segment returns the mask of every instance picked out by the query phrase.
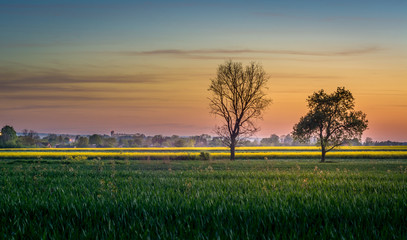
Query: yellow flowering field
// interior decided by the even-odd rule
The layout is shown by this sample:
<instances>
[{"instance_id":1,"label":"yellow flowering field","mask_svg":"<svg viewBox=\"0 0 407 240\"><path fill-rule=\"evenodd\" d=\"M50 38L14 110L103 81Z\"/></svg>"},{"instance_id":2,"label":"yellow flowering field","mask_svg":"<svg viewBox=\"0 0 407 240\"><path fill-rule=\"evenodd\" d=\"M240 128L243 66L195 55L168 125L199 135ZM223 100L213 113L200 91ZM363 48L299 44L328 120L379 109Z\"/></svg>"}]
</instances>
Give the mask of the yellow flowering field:
<instances>
[{"instance_id":1,"label":"yellow flowering field","mask_svg":"<svg viewBox=\"0 0 407 240\"><path fill-rule=\"evenodd\" d=\"M111 149L107 148L84 148L56 149L47 149L0 149L0 159L80 159L118 159L141 160L193 160L206 159L203 153L208 153L211 159L227 159L230 153L227 148L128 148L115 148ZM319 158L321 154L318 148L314 147L244 147L236 149L236 159L278 159ZM343 147L331 152L327 153L327 158L365 158L369 159L380 158L407 158L407 150L405 146L399 147Z\"/></svg>"},{"instance_id":2,"label":"yellow flowering field","mask_svg":"<svg viewBox=\"0 0 407 240\"><path fill-rule=\"evenodd\" d=\"M227 152L230 150L226 147L141 147L139 148L17 148L19 149L8 148L0 149L0 153L3 152L73 152ZM281 151L285 152L296 151L304 152L313 151L320 151L320 148L316 146L266 146L264 147L237 147L236 150L238 152L266 152ZM407 146L343 146L335 148L333 151L337 152L340 151L407 151Z\"/></svg>"}]
</instances>

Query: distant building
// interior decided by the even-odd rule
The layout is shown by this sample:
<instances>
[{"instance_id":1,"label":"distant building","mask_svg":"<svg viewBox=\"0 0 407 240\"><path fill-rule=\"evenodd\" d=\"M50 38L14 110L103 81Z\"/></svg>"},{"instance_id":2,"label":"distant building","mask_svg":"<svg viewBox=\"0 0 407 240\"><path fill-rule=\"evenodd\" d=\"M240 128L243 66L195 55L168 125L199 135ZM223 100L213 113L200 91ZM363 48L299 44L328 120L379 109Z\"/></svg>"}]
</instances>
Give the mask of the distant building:
<instances>
[{"instance_id":1,"label":"distant building","mask_svg":"<svg viewBox=\"0 0 407 240\"><path fill-rule=\"evenodd\" d=\"M111 137L118 138L129 138L143 136L144 138L144 134L136 133L137 134L121 133L115 133L115 132L113 129L111 132Z\"/></svg>"}]
</instances>

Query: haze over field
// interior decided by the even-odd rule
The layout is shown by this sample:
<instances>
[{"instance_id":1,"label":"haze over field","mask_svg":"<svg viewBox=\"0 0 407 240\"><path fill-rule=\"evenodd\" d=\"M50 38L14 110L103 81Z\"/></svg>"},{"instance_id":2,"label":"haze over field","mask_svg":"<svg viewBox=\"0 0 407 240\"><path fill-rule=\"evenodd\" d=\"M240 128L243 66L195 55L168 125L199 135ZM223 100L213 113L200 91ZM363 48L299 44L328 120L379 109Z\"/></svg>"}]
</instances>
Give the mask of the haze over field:
<instances>
[{"instance_id":1,"label":"haze over field","mask_svg":"<svg viewBox=\"0 0 407 240\"><path fill-rule=\"evenodd\" d=\"M265 113L258 137L268 136L272 133L287 134L306 111L306 98L320 88L332 93L338 86L344 86L352 92L356 100L356 109L366 112L370 127L363 135L378 140L407 141L407 1L222 1L144 1L57 1L0 1L0 126L13 125L17 131L27 128L38 132L75 133L81 134L119 132L173 135L192 135L211 132L217 120L209 114L208 100L210 79L215 77L217 66L228 59L245 63L252 61L261 62L266 72L271 75L268 93L274 102Z\"/></svg>"}]
</instances>

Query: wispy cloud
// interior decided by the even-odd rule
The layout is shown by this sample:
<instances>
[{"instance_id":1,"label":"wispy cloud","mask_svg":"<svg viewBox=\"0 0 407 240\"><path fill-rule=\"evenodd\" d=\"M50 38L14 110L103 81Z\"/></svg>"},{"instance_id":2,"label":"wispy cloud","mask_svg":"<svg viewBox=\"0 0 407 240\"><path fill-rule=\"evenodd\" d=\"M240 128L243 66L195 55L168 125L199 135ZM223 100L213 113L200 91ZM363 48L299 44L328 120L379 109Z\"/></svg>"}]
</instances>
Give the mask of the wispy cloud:
<instances>
[{"instance_id":1,"label":"wispy cloud","mask_svg":"<svg viewBox=\"0 0 407 240\"><path fill-rule=\"evenodd\" d=\"M313 15L301 15L289 14L281 12L265 11L259 11L257 12L253 12L252 14L256 16L264 17L277 18L289 19L293 19L301 21L328 22L340 22L344 21L349 22L369 22L367 23L376 22L381 22L398 23L405 20L398 18L386 18L359 16L338 16L320 17Z\"/></svg>"},{"instance_id":2,"label":"wispy cloud","mask_svg":"<svg viewBox=\"0 0 407 240\"><path fill-rule=\"evenodd\" d=\"M385 89L381 88L383 89L370 89L370 91L361 91L357 94L359 95L370 96L368 97L375 96L405 96L407 95L407 91L402 88L398 89Z\"/></svg>"},{"instance_id":3,"label":"wispy cloud","mask_svg":"<svg viewBox=\"0 0 407 240\"><path fill-rule=\"evenodd\" d=\"M87 98L82 96L70 98L69 97L55 98L50 97L48 101L40 101L46 99L49 97L33 96L29 98L31 100L16 102L12 99L5 99L9 101L5 106L0 103L0 111L4 112L7 111L42 110L52 111L51 110L59 111L65 109L74 109L78 110L80 109L88 111L96 110L103 112L113 110L111 109L118 110L133 111L137 110L142 111L169 110L167 109L179 109L179 106L171 104L162 104L170 101L164 98L148 97L122 98L106 98L104 99L96 97L91 97ZM0 96L1 101L4 101ZM17 98L15 100L22 100Z\"/></svg>"},{"instance_id":4,"label":"wispy cloud","mask_svg":"<svg viewBox=\"0 0 407 240\"><path fill-rule=\"evenodd\" d=\"M20 111L45 109L49 110L54 109L52 110L58 109L77 108L82 106L84 105L78 104L25 104L21 106L0 106L0 110L3 111Z\"/></svg>"},{"instance_id":5,"label":"wispy cloud","mask_svg":"<svg viewBox=\"0 0 407 240\"><path fill-rule=\"evenodd\" d=\"M76 76L64 74L58 74L54 73L47 74L43 74L36 76L20 76L14 73L0 73L0 85L1 83L0 93L8 93L30 91L62 92L96 92L113 91L114 89L119 87L121 91L126 91L122 86L132 86L142 84L151 84L164 82L169 80L164 76L156 75L152 74L125 76Z\"/></svg>"},{"instance_id":6,"label":"wispy cloud","mask_svg":"<svg viewBox=\"0 0 407 240\"><path fill-rule=\"evenodd\" d=\"M389 106L391 106L401 108L407 108L407 104L396 104L392 105Z\"/></svg>"},{"instance_id":7,"label":"wispy cloud","mask_svg":"<svg viewBox=\"0 0 407 240\"><path fill-rule=\"evenodd\" d=\"M97 84L104 83L118 83L116 84L125 83L152 83L160 81L153 75L138 75L128 76L124 75L108 76L76 76L65 74L54 74L50 74L37 76L27 77L22 77L18 79L11 80L0 80L3 84L9 82L21 84L28 83L49 84L68 83L93 83ZM0 73L0 77L4 77L3 74ZM8 76L12 75L9 72Z\"/></svg>"},{"instance_id":8,"label":"wispy cloud","mask_svg":"<svg viewBox=\"0 0 407 240\"><path fill-rule=\"evenodd\" d=\"M6 14L8 15L12 14L23 15L48 16L59 16L68 14L72 14L76 15L80 14L80 10L87 10L87 14L90 11L100 10L104 10L104 13L108 13L113 9L121 7L121 5L115 4L81 4L77 3L65 4L43 4L33 2L35 3L23 4L13 4L15 3L0 4L0 13Z\"/></svg>"},{"instance_id":9,"label":"wispy cloud","mask_svg":"<svg viewBox=\"0 0 407 240\"><path fill-rule=\"evenodd\" d=\"M114 101L118 102L123 101L121 102L137 101L139 102L148 100L161 101L165 101L168 99L151 96L147 97L149 98L137 96L130 97L112 96L94 96L90 95L86 96L76 95L42 95L34 94L32 95L26 95L22 96L18 95L4 95L0 96L0 99L5 100L9 100L13 101L17 100L26 102L39 101L50 102L61 101L66 102L70 102L74 101L74 102L97 101Z\"/></svg>"},{"instance_id":10,"label":"wispy cloud","mask_svg":"<svg viewBox=\"0 0 407 240\"><path fill-rule=\"evenodd\" d=\"M293 79L324 79L322 80L331 79L338 79L342 77L331 75L321 75L303 74L285 73L272 73L271 76L272 78L283 79L288 79L286 78Z\"/></svg>"},{"instance_id":11,"label":"wispy cloud","mask_svg":"<svg viewBox=\"0 0 407 240\"><path fill-rule=\"evenodd\" d=\"M51 47L68 46L75 46L75 43L69 42L56 41L48 42L42 41L41 43L35 42L23 42L27 40L25 39L21 39L20 42L12 42L4 44L4 43L0 45L0 48L47 48Z\"/></svg>"},{"instance_id":12,"label":"wispy cloud","mask_svg":"<svg viewBox=\"0 0 407 240\"><path fill-rule=\"evenodd\" d=\"M312 56L328 57L343 56L351 56L367 54L374 53L383 49L378 47L372 46L368 47L351 49L347 49L335 51L312 51L290 50L266 50L244 49L199 49L191 50L169 49L161 49L146 51L124 51L116 52L116 54L124 55L129 56L138 56L142 55L147 56L162 55L166 55L189 58L206 58L211 59L226 58L219 55L228 55L226 56L235 55L255 54L274 55L289 55Z\"/></svg>"},{"instance_id":13,"label":"wispy cloud","mask_svg":"<svg viewBox=\"0 0 407 240\"><path fill-rule=\"evenodd\" d=\"M170 1L166 2L140 1L136 1L122 2L118 1L110 3L106 3L102 1L95 3L81 3L77 2L65 3L38 3L34 1L31 3L5 3L7 4L0 3L0 13L8 15L18 15L45 16L60 17L58 16L80 17L99 16L103 13L103 16L114 16L118 13L122 14L132 14L142 12L148 10L152 11L174 9L190 9L206 7L207 8L221 8L219 7L230 8L228 4L200 2L180 2Z\"/></svg>"}]
</instances>

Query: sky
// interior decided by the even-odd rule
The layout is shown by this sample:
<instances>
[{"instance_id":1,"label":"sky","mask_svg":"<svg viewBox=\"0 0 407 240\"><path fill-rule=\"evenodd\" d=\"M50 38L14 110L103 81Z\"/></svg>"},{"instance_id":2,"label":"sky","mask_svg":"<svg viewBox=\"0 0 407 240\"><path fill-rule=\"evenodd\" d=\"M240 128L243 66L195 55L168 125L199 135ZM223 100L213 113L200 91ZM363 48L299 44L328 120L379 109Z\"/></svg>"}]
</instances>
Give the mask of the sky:
<instances>
[{"instance_id":1,"label":"sky","mask_svg":"<svg viewBox=\"0 0 407 240\"><path fill-rule=\"evenodd\" d=\"M353 92L357 109L366 112L370 127L362 136L380 140L407 141L407 0L376 1L372 0L314 1L116 1L99 0L9 1L0 0L0 126L11 125L18 131L29 129L44 133L107 134L112 130L116 132L173 135L196 135L205 133L213 135L213 128L222 120L210 114L208 89L211 79L216 76L217 67L229 59L247 64L252 61L259 62L270 76L267 92L273 102L257 123L261 129L255 137L267 137L274 133L280 135L291 133L294 124L307 112L306 97L321 89L331 92L341 85Z\"/></svg>"}]
</instances>

